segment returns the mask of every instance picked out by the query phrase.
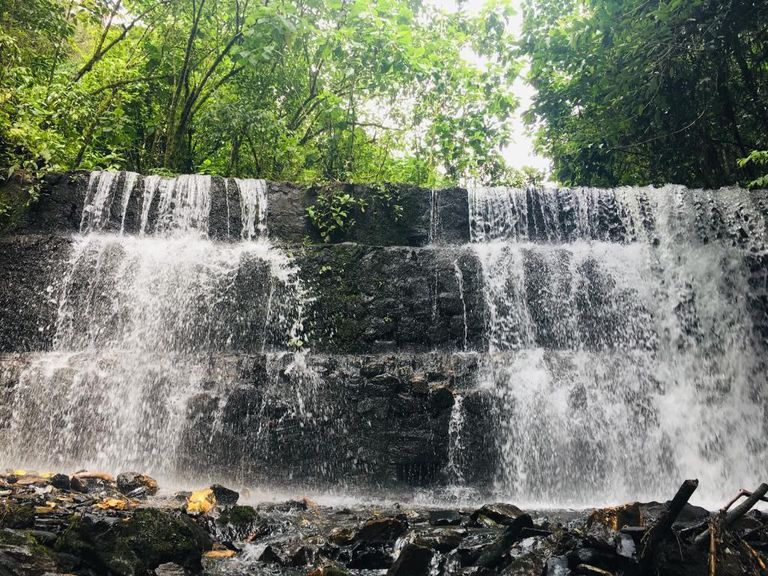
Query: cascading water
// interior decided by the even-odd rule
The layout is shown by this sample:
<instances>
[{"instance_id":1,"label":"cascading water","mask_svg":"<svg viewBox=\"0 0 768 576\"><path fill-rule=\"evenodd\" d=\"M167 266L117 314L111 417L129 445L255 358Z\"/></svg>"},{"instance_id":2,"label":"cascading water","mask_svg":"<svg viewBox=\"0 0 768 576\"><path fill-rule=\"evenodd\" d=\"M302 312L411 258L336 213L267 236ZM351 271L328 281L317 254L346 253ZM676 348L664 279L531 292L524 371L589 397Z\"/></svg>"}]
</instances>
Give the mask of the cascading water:
<instances>
[{"instance_id":1,"label":"cascading water","mask_svg":"<svg viewBox=\"0 0 768 576\"><path fill-rule=\"evenodd\" d=\"M68 465L120 470L134 467L165 478L177 472L190 400L214 386L210 367L211 353L233 351L267 351L295 346L304 339L302 324L304 292L290 259L266 240L266 189L263 181L237 180L243 214L243 242L214 242L208 239L208 215L211 208L211 178L206 176L149 177L142 180L140 236L101 232L111 229L123 230L131 195L138 181L133 174L93 173L87 191L81 234L74 239L68 270L61 289L54 351L42 354L13 379L18 382L10 411L8 464L35 466ZM298 413L304 410L301 397L296 402ZM118 225L110 228L110 211ZM123 210L115 215L113 204Z\"/></svg>"},{"instance_id":2,"label":"cascading water","mask_svg":"<svg viewBox=\"0 0 768 576\"><path fill-rule=\"evenodd\" d=\"M240 192L242 217L242 238L245 240L251 240L257 238L262 239L266 239L267 235L267 215L268 203L266 182L263 180L248 180L236 179L235 181Z\"/></svg>"},{"instance_id":3,"label":"cascading water","mask_svg":"<svg viewBox=\"0 0 768 576\"><path fill-rule=\"evenodd\" d=\"M671 186L659 189L557 190L476 189L469 193L471 236L483 269L489 354L479 384L496 397L500 461L497 482L499 492L512 499L548 503L586 503L598 496L614 500L656 498L673 490L684 477L700 478L702 497L716 500L736 486L757 484L768 472L766 375L750 320L745 252L765 249L766 224L745 190L724 190L704 193Z\"/></svg>"}]
</instances>

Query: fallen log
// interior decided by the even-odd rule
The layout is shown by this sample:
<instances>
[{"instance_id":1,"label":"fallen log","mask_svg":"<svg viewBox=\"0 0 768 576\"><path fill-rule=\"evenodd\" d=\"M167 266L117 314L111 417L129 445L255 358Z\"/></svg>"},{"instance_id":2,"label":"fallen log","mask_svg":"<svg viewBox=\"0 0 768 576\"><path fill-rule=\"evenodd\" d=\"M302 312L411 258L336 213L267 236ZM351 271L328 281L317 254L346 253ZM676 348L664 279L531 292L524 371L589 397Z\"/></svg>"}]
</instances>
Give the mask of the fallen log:
<instances>
[{"instance_id":1,"label":"fallen log","mask_svg":"<svg viewBox=\"0 0 768 576\"><path fill-rule=\"evenodd\" d=\"M763 483L755 490L740 504L727 512L722 524L722 528L726 528L736 520L745 514L760 501L762 500L768 491L768 484ZM704 544L708 541L710 529L707 529L694 539L695 544L700 545ZM733 503L732 501L729 505Z\"/></svg>"},{"instance_id":2,"label":"fallen log","mask_svg":"<svg viewBox=\"0 0 768 576\"><path fill-rule=\"evenodd\" d=\"M698 486L698 480L690 479L684 481L673 498L668 504L653 526L647 530L641 542L641 552L639 556L640 572L644 575L652 575L657 551L660 544L671 532L672 525Z\"/></svg>"}]
</instances>

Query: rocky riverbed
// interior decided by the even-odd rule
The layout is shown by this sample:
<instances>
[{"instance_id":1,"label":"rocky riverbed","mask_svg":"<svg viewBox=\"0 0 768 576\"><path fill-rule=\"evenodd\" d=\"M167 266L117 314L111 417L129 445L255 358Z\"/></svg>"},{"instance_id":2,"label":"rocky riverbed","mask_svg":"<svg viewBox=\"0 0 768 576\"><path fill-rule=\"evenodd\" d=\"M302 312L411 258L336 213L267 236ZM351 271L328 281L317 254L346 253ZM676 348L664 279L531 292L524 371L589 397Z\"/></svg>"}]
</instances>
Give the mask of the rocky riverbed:
<instances>
[{"instance_id":1,"label":"rocky riverbed","mask_svg":"<svg viewBox=\"0 0 768 576\"><path fill-rule=\"evenodd\" d=\"M566 576L570 574L615 575L645 574L684 575L707 574L714 557L716 574L765 574L768 555L768 517L755 509L717 532L713 554L710 539L698 546L693 539L711 524L709 511L686 504L676 518L669 534L663 534L649 566L641 562L649 531L669 507L661 503L632 503L617 507L579 511L525 511L509 503L494 503L475 508L438 509L396 504L383 505L321 506L307 498L275 503L241 504L250 497L218 484L191 492L164 493L151 477L134 472L112 476L106 473L82 471L71 475L16 470L0 474L0 576L73 574L137 576L226 575L375 575L402 576L495 575Z\"/></svg>"}]
</instances>

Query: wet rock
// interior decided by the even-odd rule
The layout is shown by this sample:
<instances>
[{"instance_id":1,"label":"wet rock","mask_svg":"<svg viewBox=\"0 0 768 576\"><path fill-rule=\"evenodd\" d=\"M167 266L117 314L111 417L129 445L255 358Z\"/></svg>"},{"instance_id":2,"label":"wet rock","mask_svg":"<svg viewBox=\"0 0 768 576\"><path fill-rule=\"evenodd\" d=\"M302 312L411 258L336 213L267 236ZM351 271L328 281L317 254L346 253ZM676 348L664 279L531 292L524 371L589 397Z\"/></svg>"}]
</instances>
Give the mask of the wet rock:
<instances>
[{"instance_id":1,"label":"wet rock","mask_svg":"<svg viewBox=\"0 0 768 576\"><path fill-rule=\"evenodd\" d=\"M373 570L380 570L387 569L393 564L393 559L390 550L383 544L372 544L362 543L355 546L351 552L351 558L349 562L349 567L354 569Z\"/></svg>"},{"instance_id":2,"label":"wet rock","mask_svg":"<svg viewBox=\"0 0 768 576\"><path fill-rule=\"evenodd\" d=\"M220 524L227 524L238 529L244 529L250 527L258 518L258 514L254 508L250 506L239 506L235 505L230 507L225 508L221 513L218 520Z\"/></svg>"},{"instance_id":3,"label":"wet rock","mask_svg":"<svg viewBox=\"0 0 768 576\"><path fill-rule=\"evenodd\" d=\"M242 541L259 537L263 535L258 527L259 515L253 507L249 506L240 506L236 505L223 508L213 524L211 531L215 533L217 538L222 541Z\"/></svg>"},{"instance_id":4,"label":"wet rock","mask_svg":"<svg viewBox=\"0 0 768 576\"><path fill-rule=\"evenodd\" d=\"M496 533L486 532L482 532L468 535L460 544L456 550L456 556L462 566L470 566L475 564L480 556L487 547L493 542L496 537Z\"/></svg>"},{"instance_id":5,"label":"wet rock","mask_svg":"<svg viewBox=\"0 0 768 576\"><path fill-rule=\"evenodd\" d=\"M481 523L484 517L498 524L508 525L512 524L514 520L524 514L522 510L511 504L503 503L485 504L473 513L470 518L474 523Z\"/></svg>"},{"instance_id":6,"label":"wet rock","mask_svg":"<svg viewBox=\"0 0 768 576\"><path fill-rule=\"evenodd\" d=\"M33 537L8 530L0 530L0 576L39 576L46 574L53 576L58 573L54 556L50 551L39 545Z\"/></svg>"},{"instance_id":7,"label":"wet rock","mask_svg":"<svg viewBox=\"0 0 768 576\"><path fill-rule=\"evenodd\" d=\"M512 559L510 564L501 572L501 576L539 576L543 573L548 559L556 547L557 539L550 537L535 536L533 537L527 537L515 544L510 550L509 554Z\"/></svg>"},{"instance_id":8,"label":"wet rock","mask_svg":"<svg viewBox=\"0 0 768 576\"><path fill-rule=\"evenodd\" d=\"M329 540L335 544L340 545L347 545L351 543L354 539L355 533L351 529L347 528L334 528L331 532L329 536Z\"/></svg>"},{"instance_id":9,"label":"wet rock","mask_svg":"<svg viewBox=\"0 0 768 576\"><path fill-rule=\"evenodd\" d=\"M414 544L406 544L401 551L397 559L387 572L387 576L430 576L430 566L434 552L428 548Z\"/></svg>"},{"instance_id":10,"label":"wet rock","mask_svg":"<svg viewBox=\"0 0 768 576\"><path fill-rule=\"evenodd\" d=\"M353 540L356 542L361 542L370 544L381 543L388 543L392 542L405 533L408 528L408 524L404 519L388 517L384 518L370 520L363 525L356 533Z\"/></svg>"},{"instance_id":11,"label":"wet rock","mask_svg":"<svg viewBox=\"0 0 768 576\"><path fill-rule=\"evenodd\" d=\"M66 491L70 490L71 482L70 477L64 474L58 473L53 475L50 479L50 483L53 487L57 489Z\"/></svg>"},{"instance_id":12,"label":"wet rock","mask_svg":"<svg viewBox=\"0 0 768 576\"><path fill-rule=\"evenodd\" d=\"M459 547L459 546L468 533L465 529L444 529L433 533L420 535L415 539L414 543L430 548L442 553L447 553Z\"/></svg>"},{"instance_id":13,"label":"wet rock","mask_svg":"<svg viewBox=\"0 0 768 576\"><path fill-rule=\"evenodd\" d=\"M336 564L327 564L316 568L310 572L309 572L307 576L348 576L348 572Z\"/></svg>"},{"instance_id":14,"label":"wet rock","mask_svg":"<svg viewBox=\"0 0 768 576\"><path fill-rule=\"evenodd\" d=\"M459 525L463 518L460 512L453 510L432 510L429 514L429 523L434 526L452 526Z\"/></svg>"},{"instance_id":15,"label":"wet rock","mask_svg":"<svg viewBox=\"0 0 768 576\"><path fill-rule=\"evenodd\" d=\"M432 411L438 413L449 409L453 406L454 402L453 394L449 388L444 386L439 386L432 390L429 397Z\"/></svg>"},{"instance_id":16,"label":"wet rock","mask_svg":"<svg viewBox=\"0 0 768 576\"><path fill-rule=\"evenodd\" d=\"M588 520L587 525L591 526L597 522L615 531L627 526L639 526L642 522L639 503L630 503L620 506L610 507L594 510Z\"/></svg>"},{"instance_id":17,"label":"wet rock","mask_svg":"<svg viewBox=\"0 0 768 576\"><path fill-rule=\"evenodd\" d=\"M103 478L93 477L80 477L76 475L71 478L71 482L70 484L71 490L86 494L99 494L108 492L113 489L113 484Z\"/></svg>"},{"instance_id":18,"label":"wet rock","mask_svg":"<svg viewBox=\"0 0 768 576\"><path fill-rule=\"evenodd\" d=\"M155 568L154 572L155 576L185 576L184 568L175 563L164 563Z\"/></svg>"},{"instance_id":19,"label":"wet rock","mask_svg":"<svg viewBox=\"0 0 768 576\"><path fill-rule=\"evenodd\" d=\"M547 561L544 576L571 576L572 572L569 567L568 559L564 557L550 557Z\"/></svg>"},{"instance_id":20,"label":"wet rock","mask_svg":"<svg viewBox=\"0 0 768 576\"><path fill-rule=\"evenodd\" d=\"M117 480L117 489L122 493L133 498L138 497L155 495L158 491L159 487L157 482L149 476L135 472L126 472L118 475Z\"/></svg>"},{"instance_id":21,"label":"wet rock","mask_svg":"<svg viewBox=\"0 0 768 576\"><path fill-rule=\"evenodd\" d=\"M619 555L629 558L635 557L637 550L637 546L633 538L629 534L623 533L619 533L616 539L616 550Z\"/></svg>"},{"instance_id":22,"label":"wet rock","mask_svg":"<svg viewBox=\"0 0 768 576\"><path fill-rule=\"evenodd\" d=\"M570 567L575 568L580 565L588 565L611 571L623 567L627 565L626 558L620 556L610 551L587 547L583 547L568 553L567 556Z\"/></svg>"},{"instance_id":23,"label":"wet rock","mask_svg":"<svg viewBox=\"0 0 768 576\"><path fill-rule=\"evenodd\" d=\"M218 505L235 505L239 499L239 493L235 491L218 484L212 484L211 489Z\"/></svg>"},{"instance_id":24,"label":"wet rock","mask_svg":"<svg viewBox=\"0 0 768 576\"><path fill-rule=\"evenodd\" d=\"M506 527L504 531L494 542L484 549L477 561L477 565L490 568L496 567L502 564L512 544L521 539L525 528L533 528L533 521L529 515L524 514L514 519L511 524Z\"/></svg>"},{"instance_id":25,"label":"wet rock","mask_svg":"<svg viewBox=\"0 0 768 576\"><path fill-rule=\"evenodd\" d=\"M300 542L292 542L290 543L275 543L266 546L259 559L261 562L289 567L301 567L308 566L314 563L317 556L317 548L312 545Z\"/></svg>"},{"instance_id":26,"label":"wet rock","mask_svg":"<svg viewBox=\"0 0 768 576\"><path fill-rule=\"evenodd\" d=\"M0 502L0 528L13 528L18 529L29 528L33 526L35 521L35 506L31 503L21 503L9 501L10 502Z\"/></svg>"},{"instance_id":27,"label":"wet rock","mask_svg":"<svg viewBox=\"0 0 768 576\"><path fill-rule=\"evenodd\" d=\"M107 518L85 516L81 519L73 517L70 526L58 539L57 550L80 558L98 573L108 573L120 576L131 576L151 572L162 564L173 562L191 570L199 570L203 552L210 549L212 545L211 539L193 520L182 514L177 514L157 509L136 509L129 518L112 523L106 522Z\"/></svg>"},{"instance_id":28,"label":"wet rock","mask_svg":"<svg viewBox=\"0 0 768 576\"><path fill-rule=\"evenodd\" d=\"M710 515L709 511L703 508L689 504L686 504L676 519L672 529L677 529L696 525L707 519ZM640 524L644 526L650 526L657 520L659 516L666 508L666 503L651 502L649 503L643 503L639 504L642 520Z\"/></svg>"},{"instance_id":29,"label":"wet rock","mask_svg":"<svg viewBox=\"0 0 768 576\"><path fill-rule=\"evenodd\" d=\"M288 559L281 547L277 545L267 545L259 557L259 561L270 564L287 565L288 563Z\"/></svg>"}]
</instances>

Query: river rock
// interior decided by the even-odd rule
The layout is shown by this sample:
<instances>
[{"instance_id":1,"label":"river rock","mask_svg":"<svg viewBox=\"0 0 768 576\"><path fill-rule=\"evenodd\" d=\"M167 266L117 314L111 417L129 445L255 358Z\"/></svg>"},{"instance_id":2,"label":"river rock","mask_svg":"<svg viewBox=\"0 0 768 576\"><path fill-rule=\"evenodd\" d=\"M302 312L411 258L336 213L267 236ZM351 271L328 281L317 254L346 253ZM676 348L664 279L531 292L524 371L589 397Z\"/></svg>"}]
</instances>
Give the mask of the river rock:
<instances>
[{"instance_id":1,"label":"river rock","mask_svg":"<svg viewBox=\"0 0 768 576\"><path fill-rule=\"evenodd\" d=\"M216 499L216 503L222 505L233 505L237 503L239 499L239 493L235 491L218 484L214 484L210 487Z\"/></svg>"},{"instance_id":2,"label":"river rock","mask_svg":"<svg viewBox=\"0 0 768 576\"><path fill-rule=\"evenodd\" d=\"M203 552L212 548L212 540L193 520L185 515L152 508L136 509L128 519L109 524L104 517L81 518L73 517L70 526L57 540L57 550L80 558L92 571L119 576L131 576L150 573L162 564L172 562L192 571L199 571Z\"/></svg>"},{"instance_id":3,"label":"river rock","mask_svg":"<svg viewBox=\"0 0 768 576\"><path fill-rule=\"evenodd\" d=\"M135 472L125 472L118 475L117 480L117 487L120 492L130 497L151 496L157 494L159 487L157 481L147 475Z\"/></svg>"},{"instance_id":4,"label":"river rock","mask_svg":"<svg viewBox=\"0 0 768 576\"><path fill-rule=\"evenodd\" d=\"M455 510L433 510L429 512L429 523L434 526L452 526L459 525L463 518L462 514Z\"/></svg>"},{"instance_id":5,"label":"river rock","mask_svg":"<svg viewBox=\"0 0 768 576\"><path fill-rule=\"evenodd\" d=\"M502 563L510 548L514 543L522 538L524 529L529 528L533 528L533 522L531 518L528 514L524 514L514 519L511 524L506 527L504 531L494 542L484 549L477 561L477 565L490 568L494 568Z\"/></svg>"},{"instance_id":6,"label":"river rock","mask_svg":"<svg viewBox=\"0 0 768 576\"><path fill-rule=\"evenodd\" d=\"M371 570L379 570L388 569L393 563L391 551L386 545L381 543L374 544L361 542L354 546L351 552L351 558L349 562L349 567L354 569Z\"/></svg>"},{"instance_id":7,"label":"river rock","mask_svg":"<svg viewBox=\"0 0 768 576\"><path fill-rule=\"evenodd\" d=\"M484 505L479 509L474 512L471 516L471 520L476 523L481 522L483 517L487 518L498 524L508 525L523 514L523 511L516 506L506 503L494 503Z\"/></svg>"},{"instance_id":8,"label":"river rock","mask_svg":"<svg viewBox=\"0 0 768 576\"><path fill-rule=\"evenodd\" d=\"M430 576L430 566L434 552L428 548L414 544L406 544L401 551L397 559L387 572L387 576Z\"/></svg>"},{"instance_id":9,"label":"river rock","mask_svg":"<svg viewBox=\"0 0 768 576\"><path fill-rule=\"evenodd\" d=\"M185 572L184 568L175 563L165 563L160 565L156 568L154 572L155 576L185 576Z\"/></svg>"},{"instance_id":10,"label":"river rock","mask_svg":"<svg viewBox=\"0 0 768 576\"><path fill-rule=\"evenodd\" d=\"M53 475L50 479L50 484L55 488L61 490L69 490L71 485L71 481L70 477L64 474L58 473Z\"/></svg>"},{"instance_id":11,"label":"river rock","mask_svg":"<svg viewBox=\"0 0 768 576\"><path fill-rule=\"evenodd\" d=\"M442 553L446 553L457 548L468 533L466 529L442 529L428 534L424 534L420 535L415 539L414 543L430 548Z\"/></svg>"},{"instance_id":12,"label":"river rock","mask_svg":"<svg viewBox=\"0 0 768 576\"><path fill-rule=\"evenodd\" d=\"M353 540L357 542L362 542L370 544L392 542L402 535L407 531L408 525L405 519L388 517L370 520L365 523L358 531Z\"/></svg>"}]
</instances>

